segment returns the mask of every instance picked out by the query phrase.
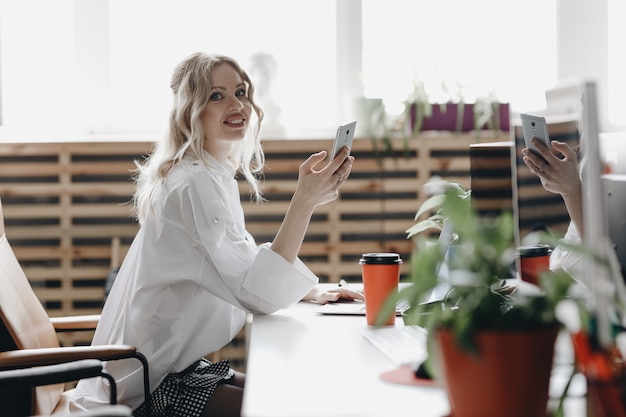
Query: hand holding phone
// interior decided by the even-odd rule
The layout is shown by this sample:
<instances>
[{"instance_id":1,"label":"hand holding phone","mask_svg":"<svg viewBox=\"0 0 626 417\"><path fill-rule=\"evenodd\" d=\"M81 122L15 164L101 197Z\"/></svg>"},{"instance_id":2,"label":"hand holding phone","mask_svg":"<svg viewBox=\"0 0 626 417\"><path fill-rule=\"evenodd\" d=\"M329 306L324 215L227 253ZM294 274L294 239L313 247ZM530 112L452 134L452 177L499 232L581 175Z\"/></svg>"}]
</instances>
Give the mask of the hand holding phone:
<instances>
[{"instance_id":1,"label":"hand holding phone","mask_svg":"<svg viewBox=\"0 0 626 417\"><path fill-rule=\"evenodd\" d=\"M339 151L345 146L351 148L353 140L355 130L357 121L353 121L349 123L338 127L331 153L331 159L334 159Z\"/></svg>"},{"instance_id":2,"label":"hand holding phone","mask_svg":"<svg viewBox=\"0 0 626 417\"><path fill-rule=\"evenodd\" d=\"M526 147L539 155L540 154L536 146L532 144L531 139L536 138L542 142L550 152L551 149L547 126L545 118L540 116L522 113L520 115L524 139Z\"/></svg>"}]
</instances>

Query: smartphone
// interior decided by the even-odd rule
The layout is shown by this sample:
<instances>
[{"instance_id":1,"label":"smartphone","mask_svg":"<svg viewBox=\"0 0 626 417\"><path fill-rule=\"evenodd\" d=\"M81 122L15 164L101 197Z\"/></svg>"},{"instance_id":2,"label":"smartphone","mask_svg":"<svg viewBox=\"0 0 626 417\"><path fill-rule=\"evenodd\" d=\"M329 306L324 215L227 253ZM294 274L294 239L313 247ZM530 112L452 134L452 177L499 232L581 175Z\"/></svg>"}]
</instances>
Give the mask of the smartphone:
<instances>
[{"instance_id":1,"label":"smartphone","mask_svg":"<svg viewBox=\"0 0 626 417\"><path fill-rule=\"evenodd\" d=\"M337 130L336 136L334 141L331 153L331 159L334 159L338 152L345 146L351 148L353 140L355 130L357 121L353 121L344 125L340 125Z\"/></svg>"},{"instance_id":2,"label":"smartphone","mask_svg":"<svg viewBox=\"0 0 626 417\"><path fill-rule=\"evenodd\" d=\"M520 115L524 139L526 147L538 154L536 147L530 142L533 137L538 139L545 145L547 149L551 151L550 143L546 121L544 117L535 115L522 113Z\"/></svg>"}]
</instances>

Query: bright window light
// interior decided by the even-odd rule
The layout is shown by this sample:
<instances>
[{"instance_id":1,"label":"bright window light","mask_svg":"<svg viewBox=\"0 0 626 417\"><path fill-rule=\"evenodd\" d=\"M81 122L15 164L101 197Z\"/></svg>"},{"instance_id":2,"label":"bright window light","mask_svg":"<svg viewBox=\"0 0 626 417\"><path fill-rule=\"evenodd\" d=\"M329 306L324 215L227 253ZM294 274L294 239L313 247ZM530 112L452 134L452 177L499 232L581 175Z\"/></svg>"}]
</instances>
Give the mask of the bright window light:
<instances>
[{"instance_id":1,"label":"bright window light","mask_svg":"<svg viewBox=\"0 0 626 417\"><path fill-rule=\"evenodd\" d=\"M335 14L335 2L330 0L298 2L286 0L240 0L236 2L195 1L191 0L110 0L111 68L112 101L118 105L112 107L112 124L121 128L138 131L155 125L155 120L165 120L170 107L169 80L174 67L188 55L197 51L225 54L233 57L249 70L251 77L260 76L265 69L274 71L271 97L276 107L266 111L270 118L281 112L276 121L288 130L309 129L323 125L333 126L335 120L336 106L334 93L336 89ZM263 54L274 61L251 61L258 54Z\"/></svg>"},{"instance_id":2,"label":"bright window light","mask_svg":"<svg viewBox=\"0 0 626 417\"><path fill-rule=\"evenodd\" d=\"M544 91L556 82L556 0L528 0L522 3L498 0L296 0L251 0L225 1L189 0L0 0L0 26L3 121L0 132L1 137L39 137L63 138L94 135L147 135L151 137L163 133L171 103L169 80L176 63L197 50L231 55L245 66L264 94L263 101L269 116L265 134L281 137L331 137L338 122L346 122L346 103L362 92L367 96L399 102L408 96L416 78L426 83L433 101L445 100L444 83L453 95L459 91L467 101L491 92L520 109L543 108ZM269 68L274 83L263 85Z\"/></svg>"},{"instance_id":3,"label":"bright window light","mask_svg":"<svg viewBox=\"0 0 626 417\"><path fill-rule=\"evenodd\" d=\"M470 103L478 97L494 94L502 101L523 109L536 109L545 107L545 90L554 85L556 78L556 0L529 0L522 2L495 0L443 0L437 1L415 0L363 0L364 87L366 96L394 100L404 100L416 81L423 83L431 101L444 103L449 99L457 100L459 95Z\"/></svg>"},{"instance_id":4,"label":"bright window light","mask_svg":"<svg viewBox=\"0 0 626 417\"><path fill-rule=\"evenodd\" d=\"M626 105L623 98L626 94L626 63L623 56L624 55L623 40L626 39L626 28L624 25L624 18L626 18L626 3L622 0L608 0L608 73L608 116L610 124L626 126Z\"/></svg>"}]
</instances>

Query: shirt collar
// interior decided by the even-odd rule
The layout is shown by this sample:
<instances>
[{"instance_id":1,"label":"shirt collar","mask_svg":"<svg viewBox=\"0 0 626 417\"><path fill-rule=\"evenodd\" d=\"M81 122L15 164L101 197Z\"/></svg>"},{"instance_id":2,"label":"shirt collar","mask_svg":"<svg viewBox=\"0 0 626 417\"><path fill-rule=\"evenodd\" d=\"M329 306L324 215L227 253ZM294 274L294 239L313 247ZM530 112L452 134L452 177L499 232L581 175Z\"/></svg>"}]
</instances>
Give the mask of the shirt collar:
<instances>
[{"instance_id":1,"label":"shirt collar","mask_svg":"<svg viewBox=\"0 0 626 417\"><path fill-rule=\"evenodd\" d=\"M224 164L217 160L215 157L205 150L203 152L203 156L207 165L215 171L215 173L219 175L225 179L233 179L236 174L236 169L230 164Z\"/></svg>"}]
</instances>

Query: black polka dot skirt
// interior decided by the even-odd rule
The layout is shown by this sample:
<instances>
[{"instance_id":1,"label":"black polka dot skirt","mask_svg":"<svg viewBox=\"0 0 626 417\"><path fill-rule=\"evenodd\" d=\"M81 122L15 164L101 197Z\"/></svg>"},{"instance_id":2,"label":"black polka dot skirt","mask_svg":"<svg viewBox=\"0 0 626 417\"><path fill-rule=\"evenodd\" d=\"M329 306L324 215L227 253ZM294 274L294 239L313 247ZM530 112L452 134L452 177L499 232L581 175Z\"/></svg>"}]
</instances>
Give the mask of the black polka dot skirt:
<instances>
[{"instance_id":1,"label":"black polka dot skirt","mask_svg":"<svg viewBox=\"0 0 626 417\"><path fill-rule=\"evenodd\" d=\"M231 378L234 374L227 359L214 363L203 359L196 362L180 373L169 374L151 395L151 413L153 417L199 417L218 385L225 380ZM133 412L133 417L145 417L145 403Z\"/></svg>"}]
</instances>

